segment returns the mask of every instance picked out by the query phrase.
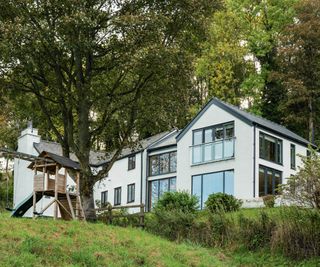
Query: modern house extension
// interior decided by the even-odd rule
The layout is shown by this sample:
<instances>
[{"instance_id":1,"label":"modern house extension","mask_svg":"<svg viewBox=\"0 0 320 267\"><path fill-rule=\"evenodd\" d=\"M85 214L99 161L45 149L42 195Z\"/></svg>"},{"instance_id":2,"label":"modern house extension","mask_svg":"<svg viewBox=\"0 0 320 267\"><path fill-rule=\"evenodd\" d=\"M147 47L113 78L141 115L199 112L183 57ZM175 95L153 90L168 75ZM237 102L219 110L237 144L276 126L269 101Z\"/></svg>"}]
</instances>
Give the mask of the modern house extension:
<instances>
[{"instance_id":1,"label":"modern house extension","mask_svg":"<svg viewBox=\"0 0 320 267\"><path fill-rule=\"evenodd\" d=\"M201 209L205 206L205 202L210 194L218 192L224 192L244 200L244 205L253 206L259 202L260 197L269 194L278 194L277 189L279 184L286 183L286 179L296 172L301 163L298 154L306 155L308 150L308 141L282 126L244 111L236 107L215 98L208 102L205 106L184 129L161 133L140 141L138 146L133 149L128 148L123 150L121 155L110 170L107 177L96 183L94 191L95 200L103 204L109 202L113 205L119 205L123 206L144 203L147 210L151 209L164 192L182 190L198 196ZM33 131L26 129L19 139L19 147L17 151L37 155L43 151L61 154L61 147L55 143L44 141ZM27 169L23 163L15 162L15 180L14 201L15 205L22 201L24 196L32 193L32 185L29 184L26 173L32 171ZM92 152L91 163L93 168L99 168L109 160L99 152Z\"/></svg>"}]
</instances>

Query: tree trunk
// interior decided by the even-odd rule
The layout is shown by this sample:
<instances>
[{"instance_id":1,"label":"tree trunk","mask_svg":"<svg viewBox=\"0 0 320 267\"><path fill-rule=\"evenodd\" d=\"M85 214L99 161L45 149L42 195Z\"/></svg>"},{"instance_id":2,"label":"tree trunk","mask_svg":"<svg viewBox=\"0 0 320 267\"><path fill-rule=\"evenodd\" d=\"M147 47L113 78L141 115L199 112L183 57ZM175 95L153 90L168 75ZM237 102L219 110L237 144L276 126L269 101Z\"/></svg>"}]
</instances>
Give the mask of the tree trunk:
<instances>
[{"instance_id":1,"label":"tree trunk","mask_svg":"<svg viewBox=\"0 0 320 267\"><path fill-rule=\"evenodd\" d=\"M309 141L312 143L314 143L314 125L313 114L313 110L312 97L309 97L308 101L309 111Z\"/></svg>"},{"instance_id":2,"label":"tree trunk","mask_svg":"<svg viewBox=\"0 0 320 267\"><path fill-rule=\"evenodd\" d=\"M96 214L94 210L95 207L94 202L93 192L91 190L91 193L87 194L82 194L82 204L86 219L86 220L91 221L96 221Z\"/></svg>"}]
</instances>

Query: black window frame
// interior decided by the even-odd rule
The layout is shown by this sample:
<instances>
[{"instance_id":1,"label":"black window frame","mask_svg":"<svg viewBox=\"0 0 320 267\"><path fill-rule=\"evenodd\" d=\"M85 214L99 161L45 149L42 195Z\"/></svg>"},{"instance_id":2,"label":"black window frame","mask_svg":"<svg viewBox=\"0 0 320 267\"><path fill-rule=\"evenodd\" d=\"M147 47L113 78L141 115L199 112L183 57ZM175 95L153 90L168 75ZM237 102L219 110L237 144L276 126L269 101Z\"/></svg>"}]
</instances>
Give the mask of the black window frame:
<instances>
[{"instance_id":1,"label":"black window frame","mask_svg":"<svg viewBox=\"0 0 320 267\"><path fill-rule=\"evenodd\" d=\"M260 131L259 134L259 158L267 161L272 162L279 165L283 165L283 140L275 136L268 134L264 132ZM275 140L275 156L276 160L275 161L271 160L266 157L265 138L266 136L270 138L276 139ZM278 144L280 144L281 150L279 154ZM261 137L263 141L261 142Z\"/></svg>"},{"instance_id":2,"label":"black window frame","mask_svg":"<svg viewBox=\"0 0 320 267\"><path fill-rule=\"evenodd\" d=\"M281 191L277 192L277 188L275 188L275 173L281 174L280 175L280 181L279 185L283 184L283 175L282 171L262 165L259 165L258 172L259 170L258 181L258 193L259 197L262 197L271 194L268 194L268 182L266 179L267 173L268 171L272 172L272 195L280 195ZM260 169L263 169L264 171L264 186L265 186L263 195L260 194Z\"/></svg>"},{"instance_id":3,"label":"black window frame","mask_svg":"<svg viewBox=\"0 0 320 267\"><path fill-rule=\"evenodd\" d=\"M177 162L177 152L178 151L169 151L171 152L166 152L158 154L152 155L151 154L148 158L148 166L149 164L148 171L148 176L154 176L163 175L167 174L174 173L177 171L177 163L175 165L175 169L173 170L171 170L171 162L172 154L175 154L175 158ZM168 154L169 154L169 161L168 168L168 172L160 172L161 167L160 164L160 160L161 156L165 155ZM152 168L151 159L155 157L157 157L158 167L157 173L153 174L152 173Z\"/></svg>"},{"instance_id":4,"label":"black window frame","mask_svg":"<svg viewBox=\"0 0 320 267\"><path fill-rule=\"evenodd\" d=\"M219 173L223 173L223 194L225 191L225 173L228 172L232 171L234 176L235 172L234 169L228 169L226 170L219 171L213 172L204 173L193 175L191 177L191 193L192 197L194 195L193 188L193 181L194 177L199 176L201 176L201 195L199 201L199 207L202 211L203 207L202 203L203 201L203 176L205 175Z\"/></svg>"},{"instance_id":5,"label":"black window frame","mask_svg":"<svg viewBox=\"0 0 320 267\"><path fill-rule=\"evenodd\" d=\"M136 154L133 155L129 156L128 157L128 170L132 170L135 169L136 165Z\"/></svg>"},{"instance_id":6,"label":"black window frame","mask_svg":"<svg viewBox=\"0 0 320 267\"><path fill-rule=\"evenodd\" d=\"M235 138L235 123L234 121L230 121L228 122L222 123L209 126L201 128L195 129L192 132L192 146L195 146L203 144L221 141L230 139ZM198 144L195 144L194 141L194 133L201 131L202 131L202 142ZM205 131L212 129L212 141L210 142L205 142ZM228 126L231 125L233 126L233 136L231 137L226 137L226 126ZM223 138L221 139L216 140L215 135L216 137L216 129L218 129L219 128L223 128Z\"/></svg>"},{"instance_id":7,"label":"black window frame","mask_svg":"<svg viewBox=\"0 0 320 267\"><path fill-rule=\"evenodd\" d=\"M168 191L165 192L171 192L170 188L170 184L171 180L175 179L177 182L177 177L175 176L171 176L173 177L168 177L159 179L149 180L148 187L148 201L149 211L151 210L152 206L151 200L152 196L152 185L151 187L152 182L158 182L158 198L159 200L160 190L160 181L167 180L168 180ZM175 190L174 193L176 190L175 188Z\"/></svg>"},{"instance_id":8,"label":"black window frame","mask_svg":"<svg viewBox=\"0 0 320 267\"><path fill-rule=\"evenodd\" d=\"M106 191L102 191L101 194L101 198L100 202L102 208L103 207L108 203L108 190L104 190Z\"/></svg>"},{"instance_id":9,"label":"black window frame","mask_svg":"<svg viewBox=\"0 0 320 267\"><path fill-rule=\"evenodd\" d=\"M128 184L127 187L127 203L133 203L135 200L135 183L131 183L133 184ZM129 192L131 192L131 199L129 199L130 195Z\"/></svg>"},{"instance_id":10,"label":"black window frame","mask_svg":"<svg viewBox=\"0 0 320 267\"><path fill-rule=\"evenodd\" d=\"M291 169L296 170L296 148L295 144L290 144L290 165Z\"/></svg>"},{"instance_id":11,"label":"black window frame","mask_svg":"<svg viewBox=\"0 0 320 267\"><path fill-rule=\"evenodd\" d=\"M121 205L121 195L122 193L121 186L119 187L114 188L114 206L118 206ZM119 196L119 198L116 197ZM119 199L119 203L118 201Z\"/></svg>"}]
</instances>

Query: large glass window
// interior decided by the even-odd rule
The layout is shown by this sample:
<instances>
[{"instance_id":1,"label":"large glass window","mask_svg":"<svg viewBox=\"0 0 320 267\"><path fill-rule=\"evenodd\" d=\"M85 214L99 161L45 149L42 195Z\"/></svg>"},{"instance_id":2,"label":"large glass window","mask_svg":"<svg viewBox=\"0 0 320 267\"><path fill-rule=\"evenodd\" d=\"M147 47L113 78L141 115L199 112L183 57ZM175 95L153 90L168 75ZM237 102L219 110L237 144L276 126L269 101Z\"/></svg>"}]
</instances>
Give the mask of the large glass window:
<instances>
[{"instance_id":1,"label":"large glass window","mask_svg":"<svg viewBox=\"0 0 320 267\"><path fill-rule=\"evenodd\" d=\"M233 195L234 193L234 171L232 170L225 171L205 174L198 175L192 176L192 195L196 195L199 199L200 207L202 210L205 206L205 203L209 195L215 193L221 192Z\"/></svg>"},{"instance_id":2,"label":"large glass window","mask_svg":"<svg viewBox=\"0 0 320 267\"><path fill-rule=\"evenodd\" d=\"M130 170L135 169L136 157L134 154L133 156L129 156L128 159L128 170Z\"/></svg>"},{"instance_id":3,"label":"large glass window","mask_svg":"<svg viewBox=\"0 0 320 267\"><path fill-rule=\"evenodd\" d=\"M263 166L259 165L259 196L272 195L280 194L279 193L279 186L282 182L282 173L279 171Z\"/></svg>"},{"instance_id":4,"label":"large glass window","mask_svg":"<svg viewBox=\"0 0 320 267\"><path fill-rule=\"evenodd\" d=\"M166 192L172 192L176 191L176 178L174 177L172 178L162 179L150 181L149 184L149 192L150 206L152 209L157 202L160 197Z\"/></svg>"},{"instance_id":5,"label":"large glass window","mask_svg":"<svg viewBox=\"0 0 320 267\"><path fill-rule=\"evenodd\" d=\"M192 159L193 164L201 163L215 160L219 160L234 157L234 122L229 123L221 124L202 129L194 130L193 133Z\"/></svg>"},{"instance_id":6,"label":"large glass window","mask_svg":"<svg viewBox=\"0 0 320 267\"><path fill-rule=\"evenodd\" d=\"M127 203L130 203L135 201L135 184L133 183L134 184L129 184L127 187Z\"/></svg>"},{"instance_id":7,"label":"large glass window","mask_svg":"<svg viewBox=\"0 0 320 267\"><path fill-rule=\"evenodd\" d=\"M104 191L102 192L101 193L101 207L103 207L107 204L108 200L108 191Z\"/></svg>"},{"instance_id":8,"label":"large glass window","mask_svg":"<svg viewBox=\"0 0 320 267\"><path fill-rule=\"evenodd\" d=\"M292 144L290 146L290 154L291 164L290 162L291 166L291 169L294 169L295 171L296 167L296 155L295 146L296 145Z\"/></svg>"},{"instance_id":9,"label":"large glass window","mask_svg":"<svg viewBox=\"0 0 320 267\"><path fill-rule=\"evenodd\" d=\"M156 155L152 156L149 157L149 176L153 176L156 175L169 173L176 172L177 160L177 153L176 151L174 152L170 152Z\"/></svg>"},{"instance_id":10,"label":"large glass window","mask_svg":"<svg viewBox=\"0 0 320 267\"><path fill-rule=\"evenodd\" d=\"M260 158L274 162L280 164L282 164L282 140L279 139L261 132L260 131L259 139L260 147L259 145Z\"/></svg>"},{"instance_id":11,"label":"large glass window","mask_svg":"<svg viewBox=\"0 0 320 267\"><path fill-rule=\"evenodd\" d=\"M121 203L121 187L118 187L114 189L114 206L122 204Z\"/></svg>"}]
</instances>

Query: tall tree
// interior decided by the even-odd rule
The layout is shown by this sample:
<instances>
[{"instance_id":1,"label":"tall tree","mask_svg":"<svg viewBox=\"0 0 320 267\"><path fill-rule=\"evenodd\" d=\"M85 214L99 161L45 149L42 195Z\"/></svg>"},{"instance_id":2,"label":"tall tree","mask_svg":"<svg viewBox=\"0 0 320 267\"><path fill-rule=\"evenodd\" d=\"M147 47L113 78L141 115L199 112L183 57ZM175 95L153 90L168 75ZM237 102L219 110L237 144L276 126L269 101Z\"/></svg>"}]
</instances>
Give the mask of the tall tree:
<instances>
[{"instance_id":1,"label":"tall tree","mask_svg":"<svg viewBox=\"0 0 320 267\"><path fill-rule=\"evenodd\" d=\"M280 39L278 50L278 65L281 67L278 72L274 72L274 77L282 82L285 89L285 97L281 103L282 111L285 123L291 128L312 142L319 143L320 139L319 129L320 130L320 49L320 33L318 30L320 27L320 3L316 0L301 0L296 7L296 17L295 22L287 26Z\"/></svg>"},{"instance_id":2,"label":"tall tree","mask_svg":"<svg viewBox=\"0 0 320 267\"><path fill-rule=\"evenodd\" d=\"M190 51L198 42L204 25L203 20L211 13L215 5L215 0L185 0L181 1L173 0L168 1L150 0L121 1L111 0L38 0L0 0L0 33L1 37L2 83L5 88L22 92L30 93L35 97L48 125L62 146L64 155L68 156L71 150L75 153L80 163L81 173L81 190L86 217L94 219L93 187L95 182L103 178L119 155L123 147L128 145L139 120L154 105L154 100L166 94L179 94L183 90L181 81L175 87L175 75L179 74L181 79L189 78L187 74ZM102 136L117 149L109 162L95 175L90 168L89 153L95 141ZM163 110L157 110L158 115Z\"/></svg>"},{"instance_id":3,"label":"tall tree","mask_svg":"<svg viewBox=\"0 0 320 267\"><path fill-rule=\"evenodd\" d=\"M274 121L281 121L281 117L278 111L279 102L282 96L282 92L281 88L277 82L271 79L270 72L277 68L275 61L276 51L276 47L279 35L285 26L292 22L294 13L293 5L297 0L225 0L224 5L222 10L214 14L211 25L209 42L205 45L203 54L198 68L200 77L208 77L206 80L210 91L209 95L217 95L234 104L238 105L246 99L251 109Z\"/></svg>"}]
</instances>

